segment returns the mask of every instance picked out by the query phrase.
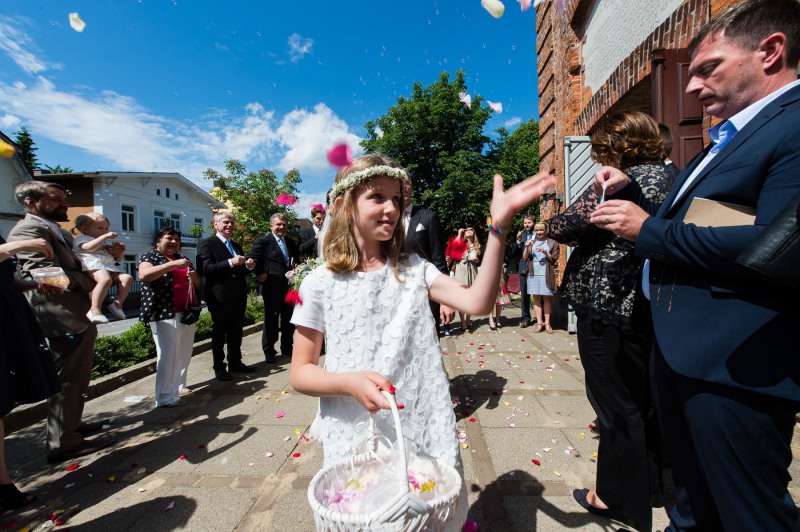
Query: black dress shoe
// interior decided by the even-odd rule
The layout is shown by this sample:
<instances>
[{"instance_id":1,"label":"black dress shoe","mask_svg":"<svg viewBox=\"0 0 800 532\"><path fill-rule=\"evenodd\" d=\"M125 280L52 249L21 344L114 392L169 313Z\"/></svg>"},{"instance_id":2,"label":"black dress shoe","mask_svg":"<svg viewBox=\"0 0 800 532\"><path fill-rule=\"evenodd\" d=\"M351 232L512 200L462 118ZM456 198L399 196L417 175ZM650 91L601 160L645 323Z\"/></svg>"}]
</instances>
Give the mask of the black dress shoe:
<instances>
[{"instance_id":1,"label":"black dress shoe","mask_svg":"<svg viewBox=\"0 0 800 532\"><path fill-rule=\"evenodd\" d=\"M105 438L100 438L92 440L87 439L77 446L64 452L48 455L47 460L49 464L53 464L88 455L111 445L116 442L116 437L109 437Z\"/></svg>"},{"instance_id":2,"label":"black dress shoe","mask_svg":"<svg viewBox=\"0 0 800 532\"><path fill-rule=\"evenodd\" d=\"M244 373L251 373L256 371L256 368L247 365L243 363L239 362L238 364L228 364L228 370L230 371Z\"/></svg>"},{"instance_id":3,"label":"black dress shoe","mask_svg":"<svg viewBox=\"0 0 800 532\"><path fill-rule=\"evenodd\" d=\"M271 354L273 355L265 355L265 360L267 364L275 364L277 361L275 354Z\"/></svg>"},{"instance_id":4,"label":"black dress shoe","mask_svg":"<svg viewBox=\"0 0 800 532\"><path fill-rule=\"evenodd\" d=\"M224 370L215 370L215 375L217 380L224 381L228 381L232 380L232 376L228 371Z\"/></svg>"},{"instance_id":5,"label":"black dress shoe","mask_svg":"<svg viewBox=\"0 0 800 532\"><path fill-rule=\"evenodd\" d=\"M78 427L77 432L84 436L92 434L101 430L104 425L109 425L111 421L110 419L107 419L99 421L93 422L83 423Z\"/></svg>"},{"instance_id":6,"label":"black dress shoe","mask_svg":"<svg viewBox=\"0 0 800 532\"><path fill-rule=\"evenodd\" d=\"M530 322L528 321L524 321L520 324L520 328L526 328L530 326Z\"/></svg>"},{"instance_id":7,"label":"black dress shoe","mask_svg":"<svg viewBox=\"0 0 800 532\"><path fill-rule=\"evenodd\" d=\"M589 489L575 489L573 492L573 497L584 509L593 514L602 517L612 519L623 522L627 522L626 518L618 513L610 509L601 509L590 504L587 499Z\"/></svg>"}]
</instances>

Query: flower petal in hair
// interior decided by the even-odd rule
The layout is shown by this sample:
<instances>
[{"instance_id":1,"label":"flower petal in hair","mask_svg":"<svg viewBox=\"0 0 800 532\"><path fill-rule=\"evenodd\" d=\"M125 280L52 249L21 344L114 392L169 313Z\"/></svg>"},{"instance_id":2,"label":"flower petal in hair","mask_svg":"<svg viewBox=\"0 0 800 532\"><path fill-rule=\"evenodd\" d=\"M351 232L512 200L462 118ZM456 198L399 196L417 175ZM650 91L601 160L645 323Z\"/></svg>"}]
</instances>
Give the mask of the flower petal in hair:
<instances>
[{"instance_id":1,"label":"flower petal in hair","mask_svg":"<svg viewBox=\"0 0 800 532\"><path fill-rule=\"evenodd\" d=\"M345 167L350 165L352 161L352 151L346 143L341 143L330 149L327 153L327 158L330 164L335 167Z\"/></svg>"},{"instance_id":2,"label":"flower petal in hair","mask_svg":"<svg viewBox=\"0 0 800 532\"><path fill-rule=\"evenodd\" d=\"M284 193L282 193L275 199L274 203L277 205L294 205L297 201L296 197L292 195Z\"/></svg>"}]
</instances>

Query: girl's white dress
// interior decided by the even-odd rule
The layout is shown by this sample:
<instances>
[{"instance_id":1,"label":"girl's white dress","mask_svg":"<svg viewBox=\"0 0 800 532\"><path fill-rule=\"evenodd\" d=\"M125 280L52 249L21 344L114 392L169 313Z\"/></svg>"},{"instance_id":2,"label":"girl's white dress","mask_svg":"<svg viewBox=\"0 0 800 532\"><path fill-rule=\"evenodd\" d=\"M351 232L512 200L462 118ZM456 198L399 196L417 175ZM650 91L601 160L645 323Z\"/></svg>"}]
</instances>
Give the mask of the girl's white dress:
<instances>
[{"instance_id":1,"label":"girl's white dress","mask_svg":"<svg viewBox=\"0 0 800 532\"><path fill-rule=\"evenodd\" d=\"M400 415L404 438L415 443L417 454L433 457L462 471L453 408L440 346L428 300L428 288L441 273L429 262L414 254L398 265L398 272L403 282L399 282L389 266L373 272L335 273L322 266L311 272L303 281L299 291L303 302L295 307L292 323L324 332L326 339L325 370L333 372L372 370L384 375L395 386L397 402L406 404ZM369 414L354 398L340 396L320 398L320 418L316 421L324 451L325 466L352 456L365 438L365 427ZM377 426L391 441L396 439L390 412L382 411L377 414ZM451 522L457 531L466 519L467 507L466 489L463 488L456 514Z\"/></svg>"},{"instance_id":2,"label":"girl's white dress","mask_svg":"<svg viewBox=\"0 0 800 532\"><path fill-rule=\"evenodd\" d=\"M83 271L100 270L107 270L115 272L125 272L124 268L120 265L115 265L115 259L103 247L93 252L83 250L78 246L91 242L95 238L85 235L78 235L73 242L73 250L81 262Z\"/></svg>"}]
</instances>

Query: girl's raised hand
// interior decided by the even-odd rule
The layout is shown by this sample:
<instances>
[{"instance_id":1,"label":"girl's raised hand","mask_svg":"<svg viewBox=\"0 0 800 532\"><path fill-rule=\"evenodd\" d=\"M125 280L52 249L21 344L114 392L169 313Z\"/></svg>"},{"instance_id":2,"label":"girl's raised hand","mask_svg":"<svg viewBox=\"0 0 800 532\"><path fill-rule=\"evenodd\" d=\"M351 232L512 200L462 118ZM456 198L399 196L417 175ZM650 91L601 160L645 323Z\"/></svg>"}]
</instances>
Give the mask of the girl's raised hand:
<instances>
[{"instance_id":1,"label":"girl's raised hand","mask_svg":"<svg viewBox=\"0 0 800 532\"><path fill-rule=\"evenodd\" d=\"M348 392L353 397L373 415L382 409L391 409L389 403L380 391L384 390L394 393L395 389L387 379L379 373L372 371L365 370L354 372L348 374ZM397 408L402 408L399 404Z\"/></svg>"},{"instance_id":2,"label":"girl's raised hand","mask_svg":"<svg viewBox=\"0 0 800 532\"><path fill-rule=\"evenodd\" d=\"M522 209L544 194L548 188L556 183L555 177L547 171L543 171L513 186L509 190L503 191L503 177L497 173L494 177L494 186L493 197L490 209L493 226L507 228L512 225L514 216Z\"/></svg>"}]
</instances>

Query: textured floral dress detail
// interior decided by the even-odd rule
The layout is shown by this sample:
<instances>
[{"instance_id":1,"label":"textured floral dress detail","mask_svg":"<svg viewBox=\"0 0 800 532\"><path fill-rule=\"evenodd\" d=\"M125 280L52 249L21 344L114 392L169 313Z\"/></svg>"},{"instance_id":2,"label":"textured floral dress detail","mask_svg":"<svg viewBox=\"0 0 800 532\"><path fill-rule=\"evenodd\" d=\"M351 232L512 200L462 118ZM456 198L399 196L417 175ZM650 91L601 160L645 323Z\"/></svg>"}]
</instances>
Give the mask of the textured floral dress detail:
<instances>
[{"instance_id":1,"label":"textured floral dress detail","mask_svg":"<svg viewBox=\"0 0 800 532\"><path fill-rule=\"evenodd\" d=\"M303 281L299 291L303 302L295 308L292 323L324 332L326 344L325 369L332 372L372 370L384 375L396 388L396 400L406 406L400 413L404 437L414 443L418 454L430 456L461 471L455 420L447 377L433 317L429 309L428 290L433 280L441 274L432 264L414 254L398 265L398 272L403 282L399 282L389 265L375 272L335 273L322 266L315 269ZM320 398L319 436L323 444L325 465L351 457L364 440L368 412L351 396L337 396ZM390 411L381 410L376 417L378 429L392 441L396 438ZM466 518L467 505L465 490L455 521L463 523Z\"/></svg>"},{"instance_id":2,"label":"textured floral dress detail","mask_svg":"<svg viewBox=\"0 0 800 532\"><path fill-rule=\"evenodd\" d=\"M562 284L559 291L561 298L580 316L588 316L609 325L630 326L635 291L643 260L633 254L634 244L590 223L589 218L598 205L599 198L591 186L563 212L549 221L548 236L558 242L575 246L566 267ZM626 168L621 170L638 184L646 198L655 203L662 203L675 179L663 163L649 163Z\"/></svg>"}]
</instances>

